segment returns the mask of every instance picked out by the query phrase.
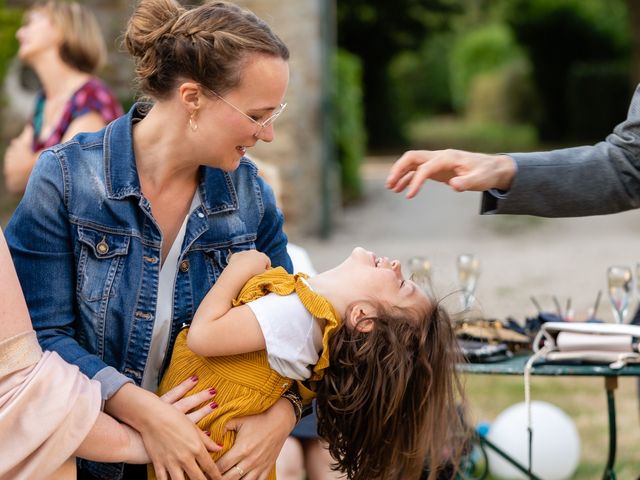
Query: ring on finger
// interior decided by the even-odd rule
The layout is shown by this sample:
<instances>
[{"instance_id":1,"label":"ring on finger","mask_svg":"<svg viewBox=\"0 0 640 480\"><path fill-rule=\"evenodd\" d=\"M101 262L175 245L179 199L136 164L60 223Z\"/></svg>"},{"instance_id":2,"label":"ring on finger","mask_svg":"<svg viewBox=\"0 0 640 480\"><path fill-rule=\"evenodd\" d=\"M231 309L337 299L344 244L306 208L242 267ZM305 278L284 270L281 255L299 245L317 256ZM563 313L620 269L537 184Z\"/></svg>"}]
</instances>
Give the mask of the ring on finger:
<instances>
[{"instance_id":1,"label":"ring on finger","mask_svg":"<svg viewBox=\"0 0 640 480\"><path fill-rule=\"evenodd\" d=\"M234 466L234 467L238 473L241 479L243 477L245 473L242 468L237 465Z\"/></svg>"}]
</instances>

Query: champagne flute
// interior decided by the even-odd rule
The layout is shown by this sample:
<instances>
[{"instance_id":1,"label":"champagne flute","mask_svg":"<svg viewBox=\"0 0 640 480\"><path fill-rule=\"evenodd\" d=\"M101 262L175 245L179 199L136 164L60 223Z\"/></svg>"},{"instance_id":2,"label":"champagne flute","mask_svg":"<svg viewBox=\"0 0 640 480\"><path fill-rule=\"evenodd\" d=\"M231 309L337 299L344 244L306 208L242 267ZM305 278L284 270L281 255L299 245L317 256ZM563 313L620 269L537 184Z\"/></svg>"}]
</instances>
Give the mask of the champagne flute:
<instances>
[{"instance_id":1,"label":"champagne flute","mask_svg":"<svg viewBox=\"0 0 640 480\"><path fill-rule=\"evenodd\" d=\"M608 290L616 323L622 324L628 311L629 305L629 301L632 288L632 273L631 268L624 266L610 266L607 271Z\"/></svg>"},{"instance_id":2,"label":"champagne flute","mask_svg":"<svg viewBox=\"0 0 640 480\"><path fill-rule=\"evenodd\" d=\"M432 277L431 279L432 265L428 258L421 256L412 256L408 262L408 266L411 280L426 291L432 294Z\"/></svg>"},{"instance_id":3,"label":"champagne flute","mask_svg":"<svg viewBox=\"0 0 640 480\"><path fill-rule=\"evenodd\" d=\"M464 311L468 311L473 303L477 281L480 274L480 262L478 257L473 254L462 254L457 257L457 271L459 284L462 291Z\"/></svg>"}]
</instances>

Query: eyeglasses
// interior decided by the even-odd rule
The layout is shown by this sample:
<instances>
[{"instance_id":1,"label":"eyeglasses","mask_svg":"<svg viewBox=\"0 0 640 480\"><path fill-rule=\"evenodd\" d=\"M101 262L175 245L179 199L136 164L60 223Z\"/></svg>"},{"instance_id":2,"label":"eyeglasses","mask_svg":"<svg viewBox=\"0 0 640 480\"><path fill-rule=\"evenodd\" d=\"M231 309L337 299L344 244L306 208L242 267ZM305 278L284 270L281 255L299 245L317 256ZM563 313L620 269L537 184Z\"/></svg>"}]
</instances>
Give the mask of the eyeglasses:
<instances>
[{"instance_id":1,"label":"eyeglasses","mask_svg":"<svg viewBox=\"0 0 640 480\"><path fill-rule=\"evenodd\" d=\"M283 103L279 105L269 117L265 120L261 122L253 118L236 106L212 90L206 89L215 95L218 98L248 119L253 123L257 125L258 127L257 131L254 133L254 137L258 138L264 128L265 128L272 124L282 113L286 107L288 103Z\"/></svg>"}]
</instances>

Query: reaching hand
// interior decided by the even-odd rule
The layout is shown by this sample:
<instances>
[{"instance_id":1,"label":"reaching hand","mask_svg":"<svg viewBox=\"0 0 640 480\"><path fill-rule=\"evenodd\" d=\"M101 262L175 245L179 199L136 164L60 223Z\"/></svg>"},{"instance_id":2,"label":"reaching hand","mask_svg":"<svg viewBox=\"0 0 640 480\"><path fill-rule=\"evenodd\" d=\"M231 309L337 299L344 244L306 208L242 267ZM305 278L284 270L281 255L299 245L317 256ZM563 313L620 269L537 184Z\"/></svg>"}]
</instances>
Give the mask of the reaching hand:
<instances>
[{"instance_id":1,"label":"reaching hand","mask_svg":"<svg viewBox=\"0 0 640 480\"><path fill-rule=\"evenodd\" d=\"M492 188L507 190L510 186L516 171L515 163L512 158L506 155L491 155L455 150L443 150L439 151L408 151L392 166L386 182L386 187L398 193L407 189L406 198L413 198L420 190L423 184L429 179L446 183L455 190L460 192L469 190L482 191Z\"/></svg>"},{"instance_id":2,"label":"reaching hand","mask_svg":"<svg viewBox=\"0 0 640 480\"><path fill-rule=\"evenodd\" d=\"M233 419L224 427L228 430L237 430L237 435L233 447L217 462L219 470L223 473L223 480L265 480L275 464L278 455L286 439L295 425L295 419L290 402L285 399L280 399L276 404L262 414Z\"/></svg>"}]
</instances>

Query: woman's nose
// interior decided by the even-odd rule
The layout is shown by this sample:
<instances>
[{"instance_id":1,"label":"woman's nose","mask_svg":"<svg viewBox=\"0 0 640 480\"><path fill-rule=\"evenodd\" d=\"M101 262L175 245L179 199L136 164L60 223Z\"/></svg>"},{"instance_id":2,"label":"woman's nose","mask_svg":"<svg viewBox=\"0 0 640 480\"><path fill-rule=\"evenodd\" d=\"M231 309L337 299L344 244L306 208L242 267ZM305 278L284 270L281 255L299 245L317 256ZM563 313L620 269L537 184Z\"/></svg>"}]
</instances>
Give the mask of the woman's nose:
<instances>
[{"instance_id":1,"label":"woman's nose","mask_svg":"<svg viewBox=\"0 0 640 480\"><path fill-rule=\"evenodd\" d=\"M257 139L264 141L264 142L269 143L273 141L275 135L273 123L261 129L256 136Z\"/></svg>"},{"instance_id":2,"label":"woman's nose","mask_svg":"<svg viewBox=\"0 0 640 480\"><path fill-rule=\"evenodd\" d=\"M400 262L397 260L393 260L390 265L393 271L397 273L398 274L402 275L401 266Z\"/></svg>"}]
</instances>

